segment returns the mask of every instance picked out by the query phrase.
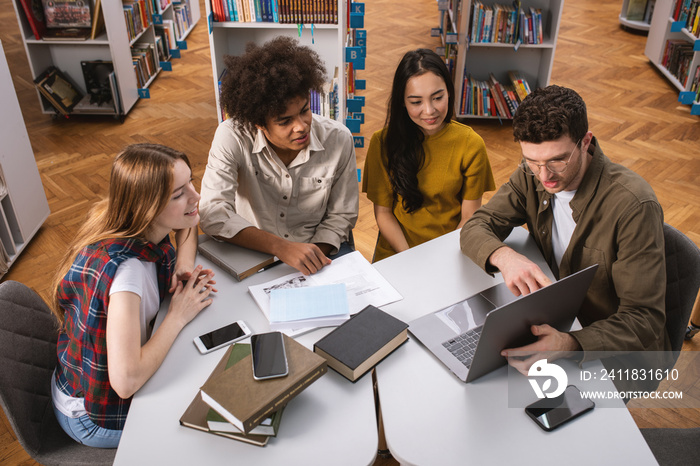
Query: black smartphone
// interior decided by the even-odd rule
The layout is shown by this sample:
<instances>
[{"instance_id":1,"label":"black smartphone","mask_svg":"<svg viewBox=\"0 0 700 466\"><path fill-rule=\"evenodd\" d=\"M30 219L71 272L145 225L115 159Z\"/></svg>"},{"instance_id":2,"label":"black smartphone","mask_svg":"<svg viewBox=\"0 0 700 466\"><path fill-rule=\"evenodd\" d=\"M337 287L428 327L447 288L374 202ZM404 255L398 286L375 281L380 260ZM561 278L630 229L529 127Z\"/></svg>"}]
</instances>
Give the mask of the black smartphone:
<instances>
[{"instance_id":1,"label":"black smartphone","mask_svg":"<svg viewBox=\"0 0 700 466\"><path fill-rule=\"evenodd\" d=\"M268 332L270 333L255 334L251 336L251 349L253 365L253 375L256 380L260 380L277 377L282 377L288 375L288 368L283 336L282 332Z\"/></svg>"},{"instance_id":2,"label":"black smartphone","mask_svg":"<svg viewBox=\"0 0 700 466\"><path fill-rule=\"evenodd\" d=\"M582 398L581 393L577 387L569 384L564 393L555 398L543 399L537 401L525 408L526 413L545 431L551 431L563 424L593 409L595 405L590 399Z\"/></svg>"},{"instance_id":3,"label":"black smartphone","mask_svg":"<svg viewBox=\"0 0 700 466\"><path fill-rule=\"evenodd\" d=\"M244 321L237 321L230 324L207 333L199 336L194 339L194 344L202 354L205 354L247 337L251 332Z\"/></svg>"}]
</instances>

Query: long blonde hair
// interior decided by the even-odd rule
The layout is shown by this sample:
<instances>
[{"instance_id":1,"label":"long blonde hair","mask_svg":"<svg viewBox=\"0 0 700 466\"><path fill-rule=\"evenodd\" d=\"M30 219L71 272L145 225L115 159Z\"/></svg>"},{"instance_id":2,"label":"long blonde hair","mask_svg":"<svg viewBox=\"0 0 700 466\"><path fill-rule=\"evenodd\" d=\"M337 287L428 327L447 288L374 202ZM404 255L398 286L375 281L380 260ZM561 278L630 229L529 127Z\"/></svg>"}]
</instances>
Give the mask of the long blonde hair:
<instances>
[{"instance_id":1,"label":"long blonde hair","mask_svg":"<svg viewBox=\"0 0 700 466\"><path fill-rule=\"evenodd\" d=\"M58 304L57 293L61 283L80 251L87 246L108 239L144 238L154 219L165 209L172 195L174 179L174 165L176 160L182 160L191 168L190 162L185 154L163 145L147 143L129 145L115 157L111 171L108 197L96 203L89 212L86 221L78 232L59 265L52 289L52 310L62 326L65 312Z\"/></svg>"}]
</instances>

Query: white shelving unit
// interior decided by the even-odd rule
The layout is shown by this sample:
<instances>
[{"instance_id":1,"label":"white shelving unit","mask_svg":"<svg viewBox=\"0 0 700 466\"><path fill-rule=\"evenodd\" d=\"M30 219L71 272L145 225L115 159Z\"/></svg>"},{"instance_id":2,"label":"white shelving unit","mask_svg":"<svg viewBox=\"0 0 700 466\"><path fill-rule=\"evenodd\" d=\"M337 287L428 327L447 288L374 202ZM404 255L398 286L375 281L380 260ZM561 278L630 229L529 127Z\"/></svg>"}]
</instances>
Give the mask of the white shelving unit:
<instances>
[{"instance_id":1,"label":"white shelving unit","mask_svg":"<svg viewBox=\"0 0 700 466\"><path fill-rule=\"evenodd\" d=\"M111 61L115 72L121 107L119 112L115 111L113 116L123 118L131 109L139 99L139 90L133 66L130 48L133 44L156 43L152 25L145 29L142 34L130 43L121 0L101 0L101 7L105 28L95 39L56 41L36 40L19 0L12 0L33 79L37 77L50 66L55 66L66 74L84 95L86 90L80 61L89 60L98 60ZM43 113L55 116L56 112L49 102L36 91ZM196 24L200 17L198 0L191 0L193 24ZM80 114L90 114L93 112L85 111ZM94 12L94 0L92 0L92 6ZM106 114L101 111L95 113Z\"/></svg>"},{"instance_id":2,"label":"white shelving unit","mask_svg":"<svg viewBox=\"0 0 700 466\"><path fill-rule=\"evenodd\" d=\"M521 8L542 8L543 24L543 44L523 44L519 45L496 43L469 43L472 0L461 0L461 5L454 6L458 19L458 47L454 81L456 90L455 113L458 118L486 118L497 119L498 117L486 117L459 113L465 73L470 74L476 79L484 81L488 79L491 72L502 83L509 82L507 73L511 70L521 71L532 89L548 86L550 80L564 0L522 0ZM489 5L511 3L500 0L483 0L482 3ZM451 0L457 4L457 0Z\"/></svg>"},{"instance_id":3,"label":"white shelving unit","mask_svg":"<svg viewBox=\"0 0 700 466\"><path fill-rule=\"evenodd\" d=\"M628 19L628 8L630 3L637 2L638 4L639 0L623 0L621 11L619 17L620 24L630 29L641 31L649 31L651 18L651 14L655 6L656 0L642 0L645 8L645 13L643 19Z\"/></svg>"},{"instance_id":4,"label":"white shelving unit","mask_svg":"<svg viewBox=\"0 0 700 466\"><path fill-rule=\"evenodd\" d=\"M645 54L653 65L657 67L660 71L679 92L679 101L684 104L691 105L691 114L700 115L700 101L695 100L696 93L690 91L693 75L700 64L700 40L688 31L683 24L675 21L672 16L675 0L657 0L649 31L645 48ZM670 72L663 64L663 59L666 46L668 40L681 40L686 41L693 46L694 55L689 68L690 72L690 77L685 84Z\"/></svg>"},{"instance_id":5,"label":"white shelving unit","mask_svg":"<svg viewBox=\"0 0 700 466\"><path fill-rule=\"evenodd\" d=\"M208 21L211 58L218 119L222 120L221 107L219 99L219 78L225 68L224 61L224 55L242 55L245 51L246 44L251 41L260 44L280 35L298 38L300 44L307 46L316 51L325 63L328 80L333 79L335 67L338 67L338 87L340 95L338 100L340 121L345 121L345 92L346 86L344 49L345 45L347 27L345 20L347 8L346 0L338 0L338 24L313 24L313 30L310 24L303 25L300 38L298 24L263 22L213 22L210 0L205 0L206 10L206 16Z\"/></svg>"},{"instance_id":6,"label":"white shelving unit","mask_svg":"<svg viewBox=\"0 0 700 466\"><path fill-rule=\"evenodd\" d=\"M18 101L16 95L2 45L0 42L0 99L3 103L3 109L0 113L0 166L4 176L4 187L0 191L0 254L5 253L0 270L0 278L6 273L5 267L10 267L46 219L50 212Z\"/></svg>"}]
</instances>

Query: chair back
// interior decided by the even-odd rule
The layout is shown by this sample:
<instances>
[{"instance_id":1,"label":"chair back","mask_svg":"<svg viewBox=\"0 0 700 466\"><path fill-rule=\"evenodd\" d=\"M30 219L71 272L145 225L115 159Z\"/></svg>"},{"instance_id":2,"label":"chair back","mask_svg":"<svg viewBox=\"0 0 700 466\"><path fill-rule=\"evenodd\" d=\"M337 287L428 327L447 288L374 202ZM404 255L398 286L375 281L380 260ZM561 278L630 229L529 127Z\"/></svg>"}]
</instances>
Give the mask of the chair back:
<instances>
[{"instance_id":1,"label":"chair back","mask_svg":"<svg viewBox=\"0 0 700 466\"><path fill-rule=\"evenodd\" d=\"M54 415L50 391L50 379L56 364L57 324L48 307L36 293L21 283L10 281L0 283L0 403L22 447L34 457L41 449L43 439L48 433L44 429L51 424L58 425Z\"/></svg>"},{"instance_id":2,"label":"chair back","mask_svg":"<svg viewBox=\"0 0 700 466\"><path fill-rule=\"evenodd\" d=\"M664 224L663 228L664 234L667 279L665 304L666 308L666 326L675 360L681 351L691 312L700 287L700 250L687 236L668 224Z\"/></svg>"}]
</instances>

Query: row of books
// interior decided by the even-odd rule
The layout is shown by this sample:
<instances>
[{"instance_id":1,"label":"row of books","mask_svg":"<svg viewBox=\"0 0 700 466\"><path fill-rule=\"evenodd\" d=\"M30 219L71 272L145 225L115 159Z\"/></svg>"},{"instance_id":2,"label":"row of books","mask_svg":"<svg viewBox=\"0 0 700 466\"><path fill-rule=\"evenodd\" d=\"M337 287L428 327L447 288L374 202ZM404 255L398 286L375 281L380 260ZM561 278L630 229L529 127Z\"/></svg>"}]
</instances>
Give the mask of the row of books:
<instances>
[{"instance_id":1,"label":"row of books","mask_svg":"<svg viewBox=\"0 0 700 466\"><path fill-rule=\"evenodd\" d=\"M133 46L131 50L133 67L136 75L138 88L145 88L148 82L159 70L159 59L154 44L150 43L146 43Z\"/></svg>"},{"instance_id":2,"label":"row of books","mask_svg":"<svg viewBox=\"0 0 700 466\"><path fill-rule=\"evenodd\" d=\"M177 40L184 40L186 34L193 24L192 14L190 4L190 0L182 0L173 6L175 31Z\"/></svg>"},{"instance_id":3,"label":"row of books","mask_svg":"<svg viewBox=\"0 0 700 466\"><path fill-rule=\"evenodd\" d=\"M697 37L700 37L700 0L677 0L676 4L673 11L673 17L675 21L685 22L685 27L689 32Z\"/></svg>"},{"instance_id":4,"label":"row of books","mask_svg":"<svg viewBox=\"0 0 700 466\"><path fill-rule=\"evenodd\" d=\"M696 95L694 99L696 103L700 102L700 66L697 66L691 83L690 90L690 91L695 93Z\"/></svg>"},{"instance_id":5,"label":"row of books","mask_svg":"<svg viewBox=\"0 0 700 466\"><path fill-rule=\"evenodd\" d=\"M81 61L81 67L87 93L83 93L67 74L54 66L50 66L35 79L34 83L41 94L51 106L55 108L56 112L61 115L67 116L74 113L95 114L121 114L121 108L118 88L112 61L91 60L89 61Z\"/></svg>"},{"instance_id":6,"label":"row of books","mask_svg":"<svg viewBox=\"0 0 700 466\"><path fill-rule=\"evenodd\" d=\"M126 24L129 41L133 41L147 28L152 24L153 6L152 1L140 0L123 0L123 11Z\"/></svg>"},{"instance_id":7,"label":"row of books","mask_svg":"<svg viewBox=\"0 0 700 466\"><path fill-rule=\"evenodd\" d=\"M508 71L509 82L504 84L497 80L495 76L491 73L488 80L484 81L477 80L465 72L460 107L460 114L469 115L512 119L520 103L532 91L525 77L518 71Z\"/></svg>"},{"instance_id":8,"label":"row of books","mask_svg":"<svg viewBox=\"0 0 700 466\"><path fill-rule=\"evenodd\" d=\"M685 87L690 73L690 68L694 55L693 44L681 39L669 39L666 43L661 63L671 74L677 78L683 87Z\"/></svg>"},{"instance_id":9,"label":"row of books","mask_svg":"<svg viewBox=\"0 0 700 466\"><path fill-rule=\"evenodd\" d=\"M520 7L520 2L514 2L514 6L497 4L493 5L486 5L480 1L475 1L472 8L471 25L469 36L471 43L498 43L515 44L519 42L523 44L541 44L543 40L543 25L542 10L531 7L527 10Z\"/></svg>"},{"instance_id":10,"label":"row of books","mask_svg":"<svg viewBox=\"0 0 700 466\"><path fill-rule=\"evenodd\" d=\"M338 5L337 0L211 0L211 8L214 21L219 22L263 22L309 24L338 24Z\"/></svg>"},{"instance_id":11,"label":"row of books","mask_svg":"<svg viewBox=\"0 0 700 466\"><path fill-rule=\"evenodd\" d=\"M172 0L151 0L153 8L153 11L157 13L157 14L161 14L172 4Z\"/></svg>"},{"instance_id":12,"label":"row of books","mask_svg":"<svg viewBox=\"0 0 700 466\"><path fill-rule=\"evenodd\" d=\"M104 21L101 11L101 0L96 0L92 12L89 2L73 0L69 1L58 1L20 0L24 14L36 40L54 41L95 39L104 29Z\"/></svg>"}]
</instances>

